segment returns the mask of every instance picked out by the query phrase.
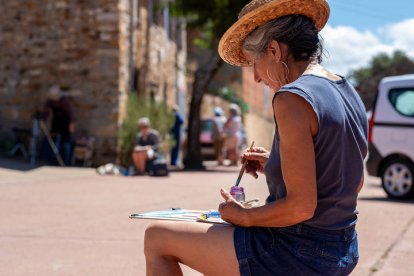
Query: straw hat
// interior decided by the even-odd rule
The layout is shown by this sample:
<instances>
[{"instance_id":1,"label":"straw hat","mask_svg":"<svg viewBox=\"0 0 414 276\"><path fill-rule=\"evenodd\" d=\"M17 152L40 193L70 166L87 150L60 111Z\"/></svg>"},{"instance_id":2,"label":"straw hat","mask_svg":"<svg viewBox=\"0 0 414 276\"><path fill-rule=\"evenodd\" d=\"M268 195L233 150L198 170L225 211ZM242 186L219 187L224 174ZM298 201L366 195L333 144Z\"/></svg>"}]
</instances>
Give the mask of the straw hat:
<instances>
[{"instance_id":1,"label":"straw hat","mask_svg":"<svg viewBox=\"0 0 414 276\"><path fill-rule=\"evenodd\" d=\"M253 0L243 8L239 15L238 21L231 26L221 38L218 49L221 58L228 63L237 66L248 66L249 64L242 51L242 44L244 40L253 30L267 22L283 16L295 14L307 16L314 22L319 32L325 25L329 17L330 9L326 0Z\"/></svg>"}]
</instances>

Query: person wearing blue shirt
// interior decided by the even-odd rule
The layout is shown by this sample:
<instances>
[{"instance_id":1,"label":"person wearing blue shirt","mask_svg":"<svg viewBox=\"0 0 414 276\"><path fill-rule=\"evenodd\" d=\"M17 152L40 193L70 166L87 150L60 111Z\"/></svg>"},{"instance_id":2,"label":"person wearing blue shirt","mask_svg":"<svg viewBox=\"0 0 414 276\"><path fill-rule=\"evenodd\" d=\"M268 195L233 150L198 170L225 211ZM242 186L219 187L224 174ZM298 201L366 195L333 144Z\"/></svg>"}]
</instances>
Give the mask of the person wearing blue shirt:
<instances>
[{"instance_id":1,"label":"person wearing blue shirt","mask_svg":"<svg viewBox=\"0 0 414 276\"><path fill-rule=\"evenodd\" d=\"M179 112L178 110L178 106L174 106L173 110L174 112L175 119L173 127L171 129L171 133L175 143L171 151L171 160L170 164L176 167L180 149L181 137L181 128L184 122L184 120L182 116Z\"/></svg>"}]
</instances>

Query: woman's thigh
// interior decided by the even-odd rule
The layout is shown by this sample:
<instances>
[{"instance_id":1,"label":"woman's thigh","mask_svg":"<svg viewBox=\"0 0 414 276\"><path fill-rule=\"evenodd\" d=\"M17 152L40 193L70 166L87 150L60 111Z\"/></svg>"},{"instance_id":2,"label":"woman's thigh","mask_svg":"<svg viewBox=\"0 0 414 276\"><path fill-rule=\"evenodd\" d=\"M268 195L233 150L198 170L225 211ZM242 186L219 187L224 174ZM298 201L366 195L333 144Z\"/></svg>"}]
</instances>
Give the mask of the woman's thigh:
<instances>
[{"instance_id":1,"label":"woman's thigh","mask_svg":"<svg viewBox=\"0 0 414 276\"><path fill-rule=\"evenodd\" d=\"M180 262L206 275L239 275L239 265L236 256L233 240L234 227L230 226L224 225L184 222L174 222L162 221L153 224L147 228L145 239L146 254L150 254L151 250L155 250L164 256L171 257Z\"/></svg>"}]
</instances>

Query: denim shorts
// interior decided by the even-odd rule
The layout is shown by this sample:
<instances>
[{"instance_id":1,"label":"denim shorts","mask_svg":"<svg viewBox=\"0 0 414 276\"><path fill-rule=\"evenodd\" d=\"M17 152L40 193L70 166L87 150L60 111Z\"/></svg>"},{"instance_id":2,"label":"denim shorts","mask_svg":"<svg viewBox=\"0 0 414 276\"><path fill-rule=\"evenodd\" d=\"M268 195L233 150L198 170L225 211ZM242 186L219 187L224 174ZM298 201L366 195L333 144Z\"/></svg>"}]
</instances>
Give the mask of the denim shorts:
<instances>
[{"instance_id":1,"label":"denim shorts","mask_svg":"<svg viewBox=\"0 0 414 276\"><path fill-rule=\"evenodd\" d=\"M242 227L236 227L234 234L234 242L241 275L256 275L260 276L273 275L327 275L331 276L336 275L349 275L355 267L358 261L358 247L357 234L354 226L340 230L327 230L316 228L303 224L281 228L253 227L246 228Z\"/></svg>"}]
</instances>

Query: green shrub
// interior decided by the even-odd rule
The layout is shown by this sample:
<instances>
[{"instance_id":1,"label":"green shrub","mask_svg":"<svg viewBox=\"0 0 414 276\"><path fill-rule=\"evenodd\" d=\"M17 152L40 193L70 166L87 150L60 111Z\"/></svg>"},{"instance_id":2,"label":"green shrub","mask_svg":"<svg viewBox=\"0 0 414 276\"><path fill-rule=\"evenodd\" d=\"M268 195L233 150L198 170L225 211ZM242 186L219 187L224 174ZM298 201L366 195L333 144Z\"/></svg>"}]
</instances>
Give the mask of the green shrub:
<instances>
[{"instance_id":1,"label":"green shrub","mask_svg":"<svg viewBox=\"0 0 414 276\"><path fill-rule=\"evenodd\" d=\"M229 87L221 87L217 92L217 96L218 96L229 102L237 104L241 109L242 113L244 114L248 112L250 108L248 104L240 97L237 95L233 88Z\"/></svg>"},{"instance_id":2,"label":"green shrub","mask_svg":"<svg viewBox=\"0 0 414 276\"><path fill-rule=\"evenodd\" d=\"M132 92L128 96L126 116L121 126L118 136L119 136L120 150L119 156L121 165L128 166L132 163L131 156L133 148L135 144L136 135L138 130L137 125L138 119L142 117L148 117L151 122L151 127L159 132L161 136L162 142L160 151L164 153L168 153L170 148L170 140L169 133L174 121L174 116L172 110L167 106L165 102L159 102L148 100L142 97L139 97L136 92Z\"/></svg>"}]
</instances>

